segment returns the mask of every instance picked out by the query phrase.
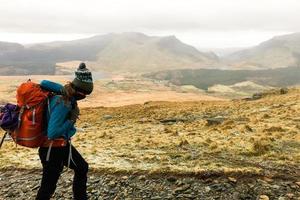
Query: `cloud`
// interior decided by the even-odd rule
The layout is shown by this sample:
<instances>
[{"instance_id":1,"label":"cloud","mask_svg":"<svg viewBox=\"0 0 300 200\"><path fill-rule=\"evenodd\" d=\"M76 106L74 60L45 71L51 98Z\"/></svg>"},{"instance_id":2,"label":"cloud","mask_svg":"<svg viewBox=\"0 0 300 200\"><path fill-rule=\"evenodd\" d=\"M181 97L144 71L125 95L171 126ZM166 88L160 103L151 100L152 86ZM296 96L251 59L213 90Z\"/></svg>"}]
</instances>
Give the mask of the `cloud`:
<instances>
[{"instance_id":1,"label":"cloud","mask_svg":"<svg viewBox=\"0 0 300 200\"><path fill-rule=\"evenodd\" d=\"M197 0L119 0L102 1L100 0L87 0L83 1L75 0L54 0L50 1L30 0L17 0L13 1L7 0L2 0L0 10L0 31L13 32L48 33L85 33L114 32L148 30L155 31L185 31L189 30L218 31L238 31L247 30L270 31L300 31L300 23L297 22L300 18L300 2L296 0L225 0L209 0L205 1Z\"/></svg>"},{"instance_id":2,"label":"cloud","mask_svg":"<svg viewBox=\"0 0 300 200\"><path fill-rule=\"evenodd\" d=\"M187 43L201 47L219 47L242 46L254 45L275 35L300 31L300 23L298 22L300 18L300 0L265 0L83 0L53 0L49 1L33 0L0 0L1 4L0 9L0 40L26 43L69 39L75 39L81 37L112 32L132 32L130 31L143 32L151 35L175 35L180 39Z\"/></svg>"}]
</instances>

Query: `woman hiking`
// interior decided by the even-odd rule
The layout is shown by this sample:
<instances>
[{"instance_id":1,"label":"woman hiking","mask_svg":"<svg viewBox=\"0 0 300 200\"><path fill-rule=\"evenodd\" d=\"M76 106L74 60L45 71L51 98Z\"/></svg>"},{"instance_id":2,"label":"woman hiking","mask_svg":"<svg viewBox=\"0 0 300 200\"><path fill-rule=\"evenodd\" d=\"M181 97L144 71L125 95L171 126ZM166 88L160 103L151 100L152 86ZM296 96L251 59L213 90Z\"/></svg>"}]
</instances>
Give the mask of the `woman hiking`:
<instances>
[{"instance_id":1,"label":"woman hiking","mask_svg":"<svg viewBox=\"0 0 300 200\"><path fill-rule=\"evenodd\" d=\"M92 92L93 88L92 74L86 67L84 63L81 63L75 73L75 77L73 81L68 83L64 86L49 81L43 80L41 83L41 87L50 91L56 91L62 95L56 95L50 98L49 107L50 111L47 115L48 124L47 129L47 136L49 140L42 145L39 149L39 155L43 169L43 173L40 187L35 200L49 200L55 191L57 182L64 166L68 167L74 171L73 188L72 186L74 200L87 200L87 195L86 188L88 168L88 164L72 144L70 139L75 134L76 130L74 126L79 115L79 109L76 101L83 99Z\"/></svg>"}]
</instances>

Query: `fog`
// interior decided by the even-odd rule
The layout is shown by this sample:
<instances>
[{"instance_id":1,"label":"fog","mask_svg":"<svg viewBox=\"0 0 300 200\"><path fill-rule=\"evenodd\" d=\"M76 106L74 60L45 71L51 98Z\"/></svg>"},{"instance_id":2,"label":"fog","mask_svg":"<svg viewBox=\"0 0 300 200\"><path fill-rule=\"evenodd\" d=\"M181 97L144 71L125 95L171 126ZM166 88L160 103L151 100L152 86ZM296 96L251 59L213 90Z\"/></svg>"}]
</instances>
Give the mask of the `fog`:
<instances>
[{"instance_id":1,"label":"fog","mask_svg":"<svg viewBox=\"0 0 300 200\"><path fill-rule=\"evenodd\" d=\"M86 37L98 34L104 34L112 32L141 32L151 35L175 35L183 41L201 48L217 48L251 46L277 35L300 31L300 24L298 21L300 18L300 2L296 0L225 0L187 0L129 0L125 1L119 0L101 1L103 0L88 0L84 1L76 0L53 0L49 1L27 0L1 0L0 13L0 41L20 42L25 44L29 43L44 42L56 40L69 40Z\"/></svg>"}]
</instances>

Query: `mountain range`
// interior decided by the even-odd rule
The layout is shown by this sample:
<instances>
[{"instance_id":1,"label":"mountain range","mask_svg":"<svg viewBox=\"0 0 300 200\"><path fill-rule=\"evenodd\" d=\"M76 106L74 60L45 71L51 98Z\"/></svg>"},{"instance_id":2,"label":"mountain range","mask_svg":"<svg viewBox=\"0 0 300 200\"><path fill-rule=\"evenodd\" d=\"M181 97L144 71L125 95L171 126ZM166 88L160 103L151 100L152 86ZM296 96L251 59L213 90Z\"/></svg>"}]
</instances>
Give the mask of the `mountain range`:
<instances>
[{"instance_id":1,"label":"mountain range","mask_svg":"<svg viewBox=\"0 0 300 200\"><path fill-rule=\"evenodd\" d=\"M258 69L275 68L279 68L291 66L299 66L300 62L300 33L295 33L291 34L279 36L276 36L271 39L264 42L254 47L235 52L227 56L224 60L230 65L234 68L243 69Z\"/></svg>"},{"instance_id":2,"label":"mountain range","mask_svg":"<svg viewBox=\"0 0 300 200\"><path fill-rule=\"evenodd\" d=\"M148 36L142 33L129 32L120 34L112 33L104 35L98 35L88 38L70 41L62 41L29 45L24 46L16 43L0 42L0 75L29 74L62 74L69 73L75 69L77 64L81 61L85 61L95 71L127 72L144 73L165 70L182 69L220 68L233 69L256 69L279 68L291 66L298 66L300 62L300 33L288 34L290 35L277 36L254 47L243 49L232 49L226 53L223 52L221 58L212 52L203 52L190 45L186 44L182 42L174 36L159 37L155 36ZM233 53L227 53L233 51Z\"/></svg>"},{"instance_id":3,"label":"mountain range","mask_svg":"<svg viewBox=\"0 0 300 200\"><path fill-rule=\"evenodd\" d=\"M40 74L51 74L56 73L56 63L60 63L62 67L72 61L88 61L90 66L95 70L130 72L141 72L154 71L168 69L197 68L215 66L218 62L218 57L212 53L202 53L194 47L186 44L177 39L175 36L159 37L148 36L141 33L129 33L115 34L111 33L106 35L98 35L90 38L71 41L44 43L27 46L13 43L0 43L0 71L1 75L10 73L25 74L31 73Z\"/></svg>"}]
</instances>

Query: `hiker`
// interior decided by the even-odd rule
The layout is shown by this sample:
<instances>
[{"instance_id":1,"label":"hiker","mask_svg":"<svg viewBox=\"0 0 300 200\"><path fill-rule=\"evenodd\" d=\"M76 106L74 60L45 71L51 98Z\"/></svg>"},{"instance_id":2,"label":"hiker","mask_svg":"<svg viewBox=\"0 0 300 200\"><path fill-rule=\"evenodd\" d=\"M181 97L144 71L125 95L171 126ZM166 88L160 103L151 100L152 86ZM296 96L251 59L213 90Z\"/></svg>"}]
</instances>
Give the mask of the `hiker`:
<instances>
[{"instance_id":1,"label":"hiker","mask_svg":"<svg viewBox=\"0 0 300 200\"><path fill-rule=\"evenodd\" d=\"M83 200L87 199L86 185L87 181L88 164L71 143L70 138L75 134L76 130L74 126L78 117L80 112L76 101L83 99L92 92L93 88L92 74L86 67L84 63L81 63L75 73L75 77L73 81L68 83L62 87L58 84L45 80L40 83L42 88L54 91L60 89L61 95L56 95L50 98L49 106L50 112L47 116L48 123L47 124L47 135L49 139L39 148L39 155L43 169L41 184L36 197L37 200L49 200L55 191L57 182L64 166L68 167L74 171L73 188L73 195L75 200Z\"/></svg>"}]
</instances>

